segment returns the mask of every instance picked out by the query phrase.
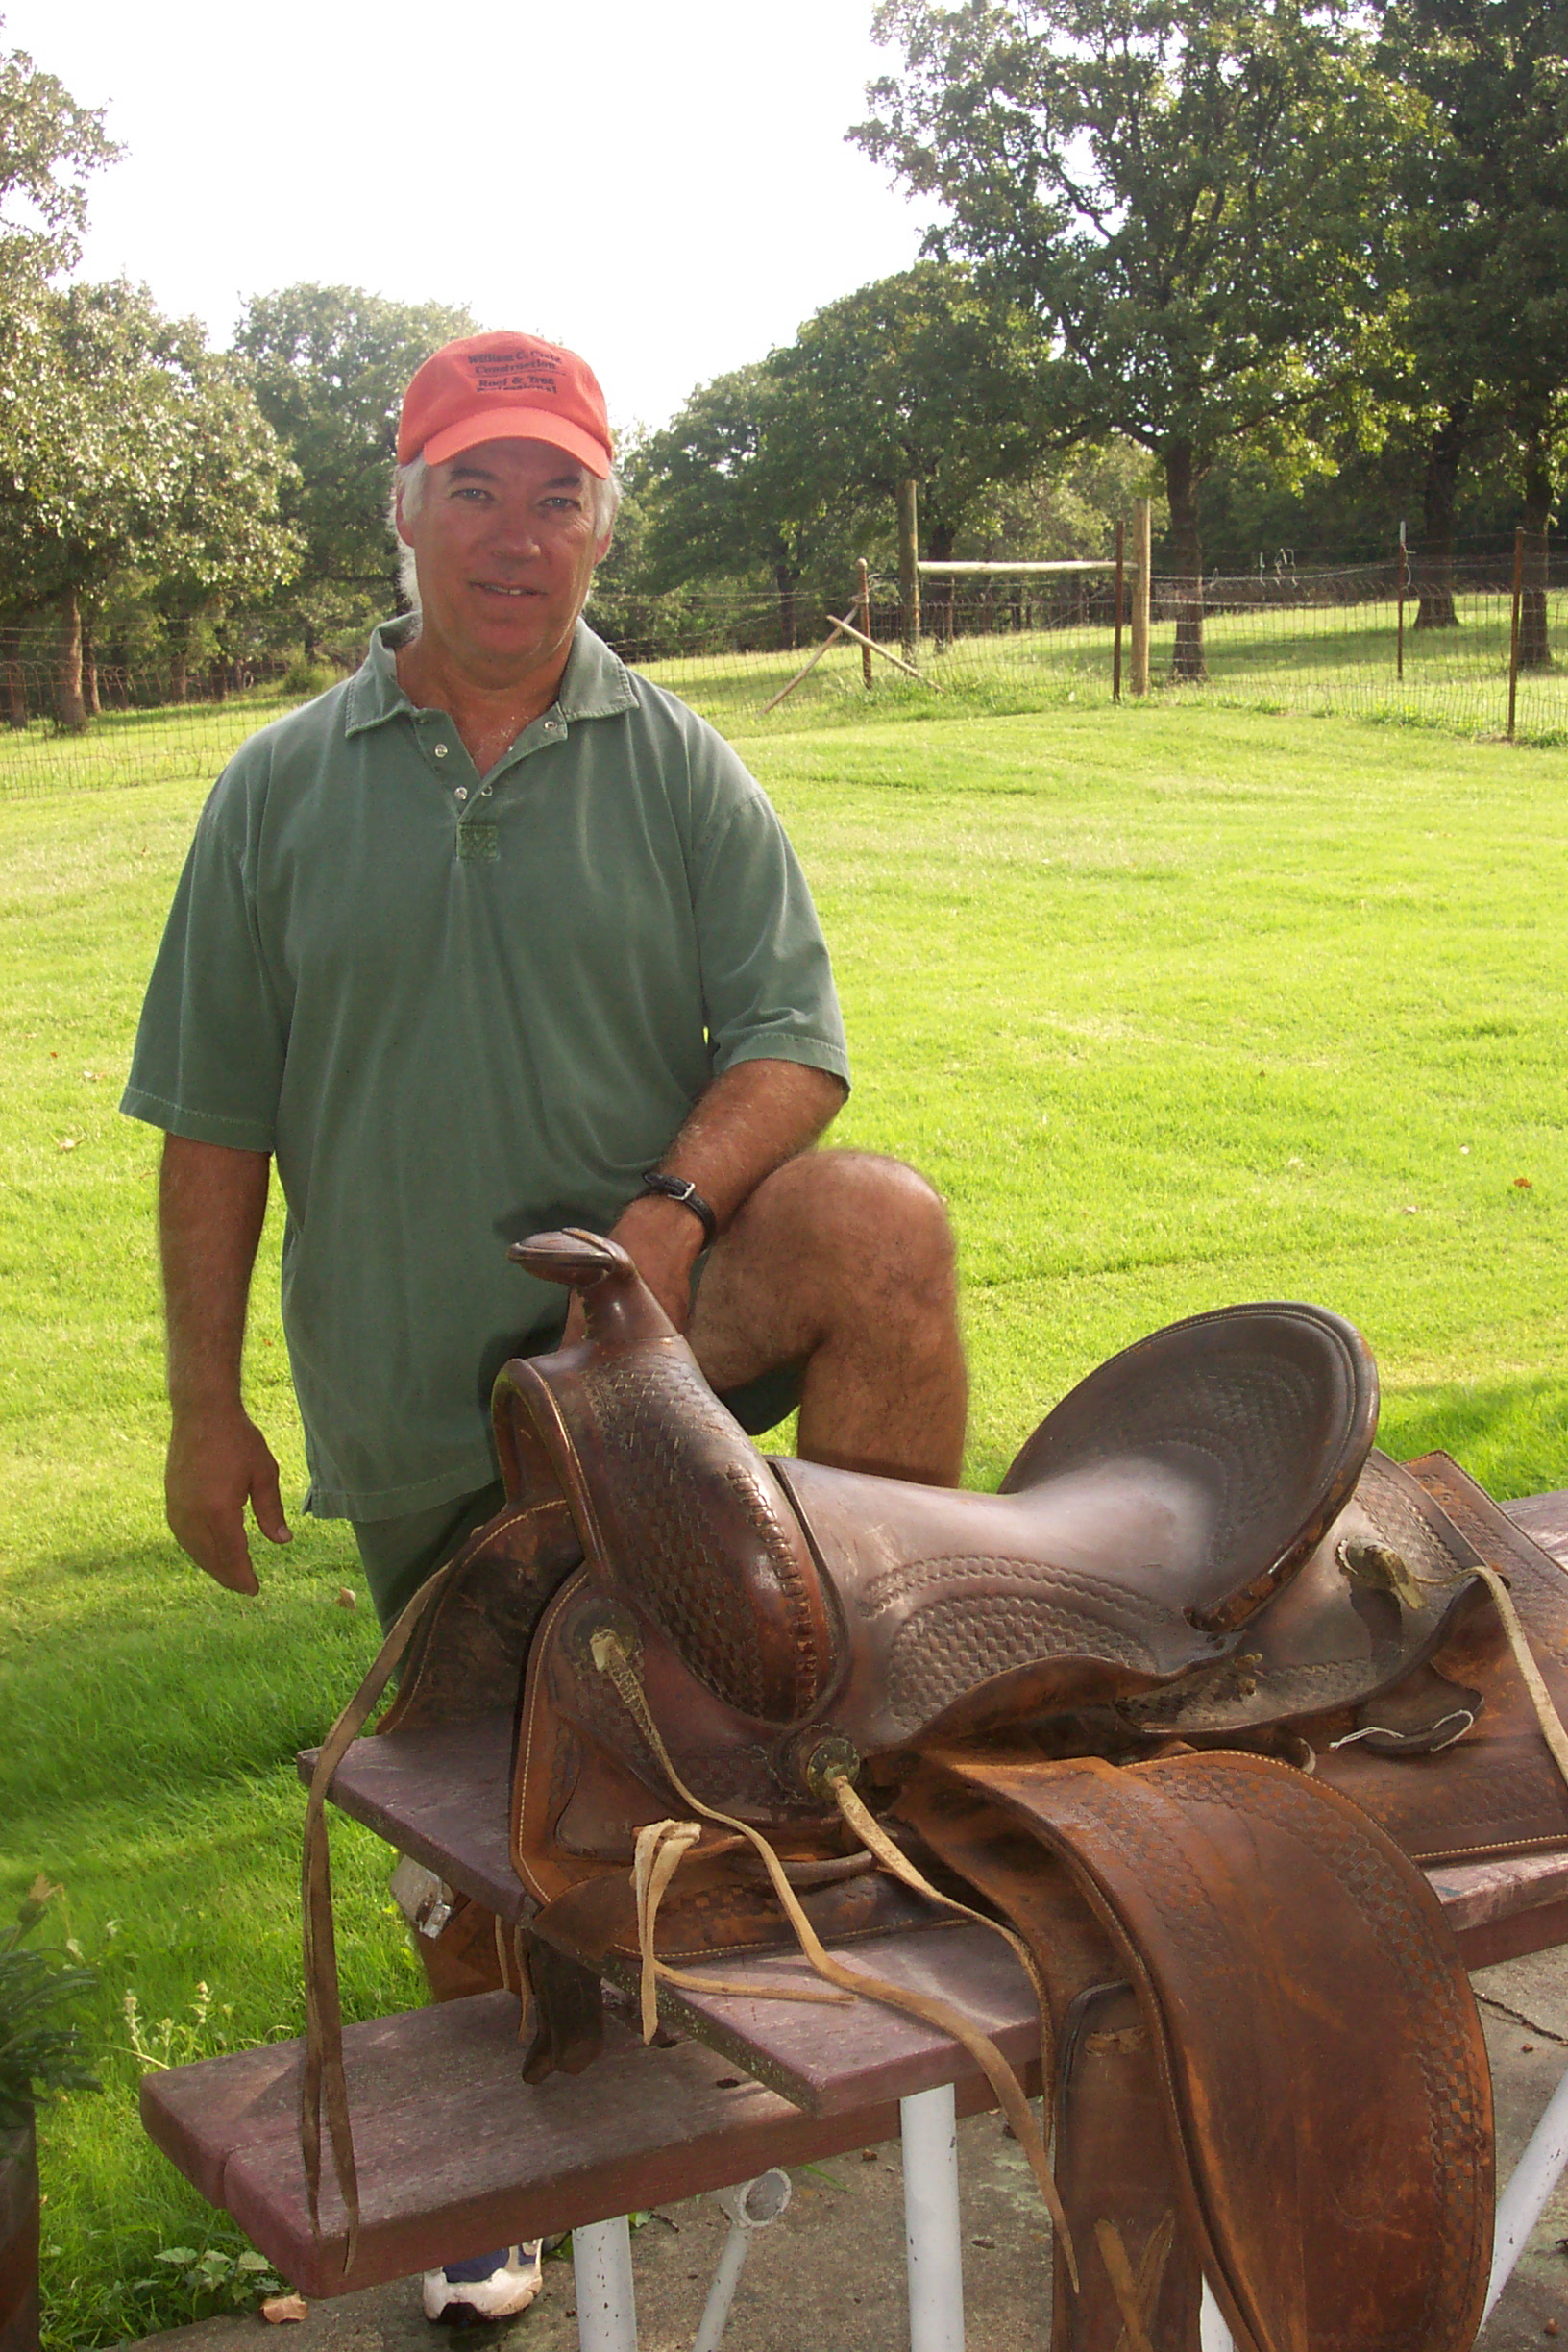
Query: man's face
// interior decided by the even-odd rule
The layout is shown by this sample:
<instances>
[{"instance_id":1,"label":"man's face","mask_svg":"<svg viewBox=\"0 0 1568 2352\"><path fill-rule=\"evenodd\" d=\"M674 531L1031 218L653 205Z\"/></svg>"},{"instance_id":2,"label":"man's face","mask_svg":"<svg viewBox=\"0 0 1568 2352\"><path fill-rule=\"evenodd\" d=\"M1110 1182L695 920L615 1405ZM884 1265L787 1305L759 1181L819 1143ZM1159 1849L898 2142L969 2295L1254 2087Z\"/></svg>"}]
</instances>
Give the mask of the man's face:
<instances>
[{"instance_id":1,"label":"man's face","mask_svg":"<svg viewBox=\"0 0 1568 2352\"><path fill-rule=\"evenodd\" d=\"M505 438L484 443L430 469L420 506L411 520L399 511L399 531L417 560L425 636L478 682L493 686L518 683L563 655L589 588L595 564L609 542L596 539L592 476L571 456L547 443Z\"/></svg>"}]
</instances>

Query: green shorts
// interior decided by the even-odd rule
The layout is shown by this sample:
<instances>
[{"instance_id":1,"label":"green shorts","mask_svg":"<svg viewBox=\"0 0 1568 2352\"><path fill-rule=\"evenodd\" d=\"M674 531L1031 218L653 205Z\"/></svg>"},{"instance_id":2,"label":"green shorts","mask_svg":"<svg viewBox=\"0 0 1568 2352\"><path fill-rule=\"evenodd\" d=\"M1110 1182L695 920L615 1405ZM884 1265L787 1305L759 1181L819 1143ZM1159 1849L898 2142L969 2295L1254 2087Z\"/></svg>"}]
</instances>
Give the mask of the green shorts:
<instances>
[{"instance_id":1,"label":"green shorts","mask_svg":"<svg viewBox=\"0 0 1568 2352\"><path fill-rule=\"evenodd\" d=\"M392 1518L352 1522L374 1605L383 1629L389 1628L427 1578L477 1529L501 1508L504 1491L499 1478L478 1491ZM758 1436L782 1421L798 1406L804 1364L795 1362L779 1366L720 1396L722 1401L748 1433ZM546 1353L558 1342L555 1336L535 1342L528 1353Z\"/></svg>"}]
</instances>

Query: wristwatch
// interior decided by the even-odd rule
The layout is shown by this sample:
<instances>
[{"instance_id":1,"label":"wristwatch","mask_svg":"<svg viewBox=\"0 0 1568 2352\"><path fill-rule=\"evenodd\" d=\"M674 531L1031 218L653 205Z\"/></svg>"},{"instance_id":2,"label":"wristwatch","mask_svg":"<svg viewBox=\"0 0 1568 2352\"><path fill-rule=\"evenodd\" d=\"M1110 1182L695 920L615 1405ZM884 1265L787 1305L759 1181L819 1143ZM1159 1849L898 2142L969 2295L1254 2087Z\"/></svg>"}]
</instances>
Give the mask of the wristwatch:
<instances>
[{"instance_id":1,"label":"wristwatch","mask_svg":"<svg viewBox=\"0 0 1568 2352\"><path fill-rule=\"evenodd\" d=\"M646 1173L642 1180L641 1191L668 1197L689 1210L702 1224L707 1246L712 1246L717 1235L717 1217L710 1205L690 1181L656 1169Z\"/></svg>"}]
</instances>

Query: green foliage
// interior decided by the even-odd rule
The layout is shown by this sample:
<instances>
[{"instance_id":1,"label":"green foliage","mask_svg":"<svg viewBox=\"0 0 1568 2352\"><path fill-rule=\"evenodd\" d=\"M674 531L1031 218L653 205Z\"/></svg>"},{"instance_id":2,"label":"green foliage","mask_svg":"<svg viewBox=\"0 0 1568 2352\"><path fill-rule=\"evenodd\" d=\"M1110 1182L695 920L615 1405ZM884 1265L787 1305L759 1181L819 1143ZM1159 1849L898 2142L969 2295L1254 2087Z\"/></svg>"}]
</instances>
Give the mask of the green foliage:
<instances>
[{"instance_id":1,"label":"green foliage","mask_svg":"<svg viewBox=\"0 0 1568 2352\"><path fill-rule=\"evenodd\" d=\"M79 107L57 78L37 68L26 52L0 51L0 322L38 291L53 274L75 264L79 252L78 236L86 222L86 178L122 153L105 133L103 111Z\"/></svg>"},{"instance_id":2,"label":"green foliage","mask_svg":"<svg viewBox=\"0 0 1568 2352\"><path fill-rule=\"evenodd\" d=\"M674 423L642 445L630 478L645 518L642 585L655 592L704 578L742 577L761 570L778 590L783 643L795 644L794 596L808 570L824 562L835 543L842 546L848 514L830 510L816 468L802 473L797 413L793 410L768 362L731 372L698 389Z\"/></svg>"},{"instance_id":3,"label":"green foliage","mask_svg":"<svg viewBox=\"0 0 1568 2352\"><path fill-rule=\"evenodd\" d=\"M283 493L282 514L304 543L300 591L368 591L380 613L396 608L397 562L386 521L399 410L404 386L419 365L441 344L475 331L469 312L439 304L398 304L355 287L302 283L249 301L235 338L235 349L246 362L258 404L296 469Z\"/></svg>"},{"instance_id":4,"label":"green foliage","mask_svg":"<svg viewBox=\"0 0 1568 2352\"><path fill-rule=\"evenodd\" d=\"M7 418L10 444L0 475L0 576L10 608L24 610L56 596L97 591L132 562L156 570L182 610L212 597L259 599L290 575L297 558L293 538L277 521L277 501L287 468L275 438L229 362L209 355L196 323L165 319L145 292L122 281L46 294L26 320L13 321L10 366L29 379L27 396L12 395Z\"/></svg>"},{"instance_id":5,"label":"green foliage","mask_svg":"<svg viewBox=\"0 0 1568 2352\"><path fill-rule=\"evenodd\" d=\"M286 697L303 700L322 694L338 682L338 673L328 664L311 661L302 656L290 664L280 682L282 694Z\"/></svg>"},{"instance_id":6,"label":"green foliage","mask_svg":"<svg viewBox=\"0 0 1568 2352\"><path fill-rule=\"evenodd\" d=\"M1177 570L1190 577L1201 571L1194 492L1220 451L1235 440L1268 433L1283 460L1303 446L1316 417L1349 395L1380 314L1388 159L1412 113L1411 102L1377 70L1367 35L1350 8L1306 0L883 0L875 19L879 37L903 48L905 74L872 86L872 115L852 135L918 190L941 197L948 217L931 244L983 260L1060 348L1049 385L1061 430L1092 439L1122 432L1160 457L1165 472ZM1184 663L1186 674L1201 674L1201 637L1194 620Z\"/></svg>"},{"instance_id":7,"label":"green foliage","mask_svg":"<svg viewBox=\"0 0 1568 2352\"><path fill-rule=\"evenodd\" d=\"M906 479L919 487L922 525L933 557L951 556L957 536L988 491L1035 473L1050 441L1050 414L1041 384L1049 370L1049 351L1024 314L959 265L927 261L828 306L806 322L792 344L772 354L766 366L782 404L773 430L786 436L787 459L799 478L813 481L823 503L889 503Z\"/></svg>"},{"instance_id":8,"label":"green foliage","mask_svg":"<svg viewBox=\"0 0 1568 2352\"><path fill-rule=\"evenodd\" d=\"M0 2132L17 2129L29 2122L37 2103L65 2090L97 2090L100 2086L78 2057L80 2027L60 2016L97 1984L93 1971L70 1964L65 1955L22 1946L60 1890L39 1875L20 1906L14 1926L0 1933Z\"/></svg>"}]
</instances>

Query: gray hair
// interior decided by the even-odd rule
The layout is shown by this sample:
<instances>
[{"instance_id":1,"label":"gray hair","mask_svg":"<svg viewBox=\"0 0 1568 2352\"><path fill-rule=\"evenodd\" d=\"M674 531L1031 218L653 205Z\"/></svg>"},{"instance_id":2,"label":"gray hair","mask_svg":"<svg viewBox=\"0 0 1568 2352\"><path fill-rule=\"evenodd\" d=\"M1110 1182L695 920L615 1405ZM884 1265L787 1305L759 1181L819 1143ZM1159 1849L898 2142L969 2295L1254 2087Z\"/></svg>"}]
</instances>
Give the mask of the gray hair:
<instances>
[{"instance_id":1,"label":"gray hair","mask_svg":"<svg viewBox=\"0 0 1568 2352\"><path fill-rule=\"evenodd\" d=\"M398 547L400 586L411 609L418 610L420 601L414 551L398 536L397 527L400 504L404 518L411 521L420 509L430 471L421 453L408 463L395 467L388 509L388 524ZM613 468L604 479L590 476L595 533L597 541L604 540L613 526L623 494L620 479Z\"/></svg>"}]
</instances>

